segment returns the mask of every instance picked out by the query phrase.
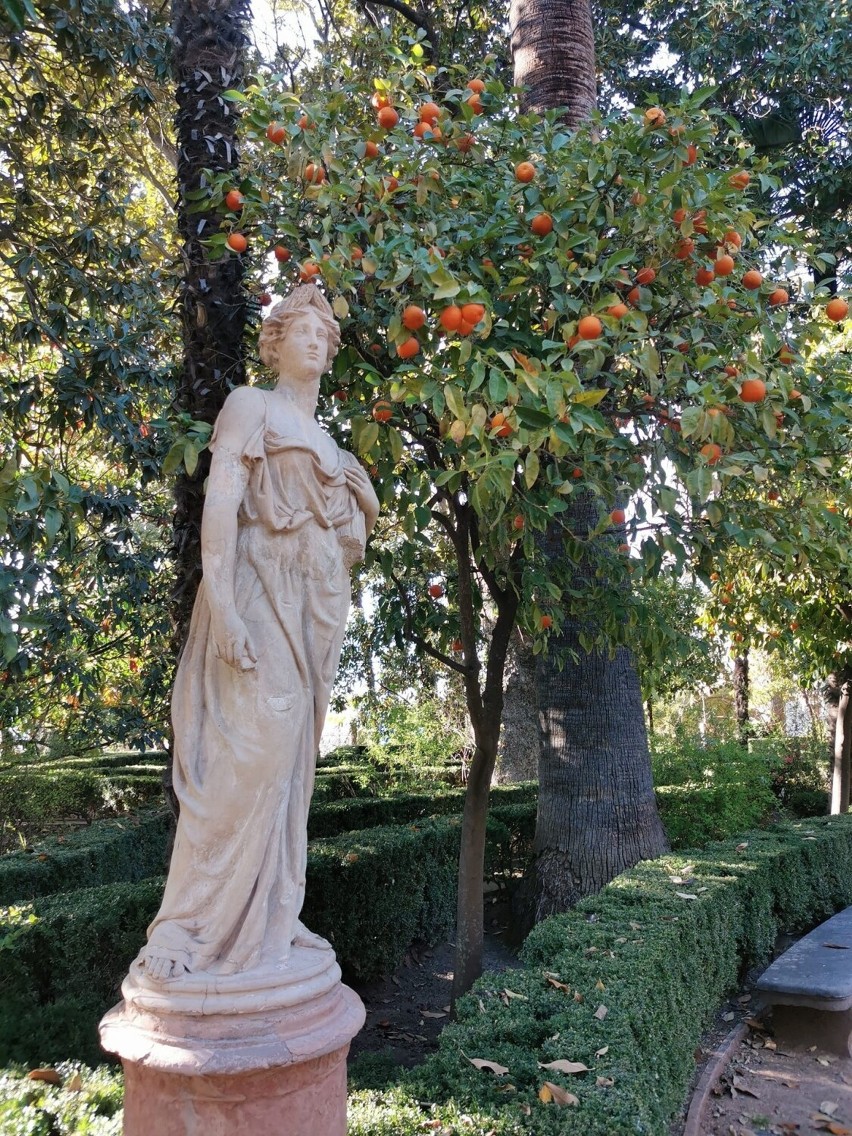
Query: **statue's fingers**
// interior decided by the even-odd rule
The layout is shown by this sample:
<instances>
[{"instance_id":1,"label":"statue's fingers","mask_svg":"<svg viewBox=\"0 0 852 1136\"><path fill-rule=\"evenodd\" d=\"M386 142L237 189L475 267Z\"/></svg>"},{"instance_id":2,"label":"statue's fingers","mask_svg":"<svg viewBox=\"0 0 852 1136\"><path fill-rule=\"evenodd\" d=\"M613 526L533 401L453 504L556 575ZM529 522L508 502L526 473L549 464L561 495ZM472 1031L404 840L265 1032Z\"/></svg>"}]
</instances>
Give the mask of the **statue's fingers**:
<instances>
[{"instance_id":1,"label":"statue's fingers","mask_svg":"<svg viewBox=\"0 0 852 1136\"><path fill-rule=\"evenodd\" d=\"M257 661L257 655L250 635L246 632L244 643L244 654L254 665Z\"/></svg>"}]
</instances>

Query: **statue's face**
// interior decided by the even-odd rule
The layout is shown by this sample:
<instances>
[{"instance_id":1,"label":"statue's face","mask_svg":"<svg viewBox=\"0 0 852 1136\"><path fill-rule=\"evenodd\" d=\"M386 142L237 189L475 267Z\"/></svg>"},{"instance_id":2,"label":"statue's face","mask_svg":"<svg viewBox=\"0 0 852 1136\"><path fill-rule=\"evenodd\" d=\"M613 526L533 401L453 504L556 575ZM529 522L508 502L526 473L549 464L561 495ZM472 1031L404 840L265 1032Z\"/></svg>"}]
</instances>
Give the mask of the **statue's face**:
<instances>
[{"instance_id":1,"label":"statue's face","mask_svg":"<svg viewBox=\"0 0 852 1136\"><path fill-rule=\"evenodd\" d=\"M320 316L309 309L294 318L278 348L278 372L305 381L317 381L326 368L328 348L328 335Z\"/></svg>"}]
</instances>

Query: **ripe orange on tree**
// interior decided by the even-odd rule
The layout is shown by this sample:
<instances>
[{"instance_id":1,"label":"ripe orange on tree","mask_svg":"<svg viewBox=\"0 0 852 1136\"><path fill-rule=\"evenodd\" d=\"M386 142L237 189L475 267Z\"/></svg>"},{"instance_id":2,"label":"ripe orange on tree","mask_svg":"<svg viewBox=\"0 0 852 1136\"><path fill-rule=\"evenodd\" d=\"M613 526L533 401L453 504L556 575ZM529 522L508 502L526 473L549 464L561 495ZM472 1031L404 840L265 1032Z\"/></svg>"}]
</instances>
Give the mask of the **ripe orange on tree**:
<instances>
[{"instance_id":1,"label":"ripe orange on tree","mask_svg":"<svg viewBox=\"0 0 852 1136\"><path fill-rule=\"evenodd\" d=\"M261 306L268 306L272 301L272 296L267 292L259 294L258 301Z\"/></svg>"},{"instance_id":2,"label":"ripe orange on tree","mask_svg":"<svg viewBox=\"0 0 852 1136\"><path fill-rule=\"evenodd\" d=\"M624 509L616 508L610 512L610 520L613 525L616 526L624 524L626 520L626 514Z\"/></svg>"},{"instance_id":3,"label":"ripe orange on tree","mask_svg":"<svg viewBox=\"0 0 852 1136\"><path fill-rule=\"evenodd\" d=\"M496 433L496 437L508 437L512 432L512 426L503 413L499 412L492 417L490 424L490 430Z\"/></svg>"},{"instance_id":4,"label":"ripe orange on tree","mask_svg":"<svg viewBox=\"0 0 852 1136\"><path fill-rule=\"evenodd\" d=\"M721 447L716 443L712 442L708 442L701 447L700 452L706 459L708 465L715 465L720 459L722 455Z\"/></svg>"},{"instance_id":5,"label":"ripe orange on tree","mask_svg":"<svg viewBox=\"0 0 852 1136\"><path fill-rule=\"evenodd\" d=\"M268 124L266 131L266 135L269 140L276 144L282 144L286 137L286 128L278 123L273 121Z\"/></svg>"},{"instance_id":6,"label":"ripe orange on tree","mask_svg":"<svg viewBox=\"0 0 852 1136\"><path fill-rule=\"evenodd\" d=\"M577 333L582 340L590 340L598 338L601 334L603 329L601 322L596 316L590 315L581 318L578 323L577 328Z\"/></svg>"},{"instance_id":7,"label":"ripe orange on tree","mask_svg":"<svg viewBox=\"0 0 852 1136\"><path fill-rule=\"evenodd\" d=\"M473 134L469 133L455 139L454 144L461 153L468 153L475 143L475 138Z\"/></svg>"},{"instance_id":8,"label":"ripe orange on tree","mask_svg":"<svg viewBox=\"0 0 852 1136\"><path fill-rule=\"evenodd\" d=\"M848 302L838 296L830 300L826 306L826 314L828 318L835 322L839 322L843 320L847 317L849 310Z\"/></svg>"},{"instance_id":9,"label":"ripe orange on tree","mask_svg":"<svg viewBox=\"0 0 852 1136\"><path fill-rule=\"evenodd\" d=\"M320 272L320 267L314 261L306 261L302 266L300 273L300 281L304 283L311 282Z\"/></svg>"},{"instance_id":10,"label":"ripe orange on tree","mask_svg":"<svg viewBox=\"0 0 852 1136\"><path fill-rule=\"evenodd\" d=\"M711 283L715 278L715 272L712 268L702 267L696 273L695 277L696 283L700 286L705 286Z\"/></svg>"},{"instance_id":11,"label":"ripe orange on tree","mask_svg":"<svg viewBox=\"0 0 852 1136\"><path fill-rule=\"evenodd\" d=\"M747 378L742 383L740 390L740 398L747 403L756 403L764 400L766 396L766 385L761 379L755 378Z\"/></svg>"},{"instance_id":12,"label":"ripe orange on tree","mask_svg":"<svg viewBox=\"0 0 852 1136\"><path fill-rule=\"evenodd\" d=\"M486 87L485 81L478 77L470 80L466 83L466 88L476 93L481 93L485 91Z\"/></svg>"},{"instance_id":13,"label":"ripe orange on tree","mask_svg":"<svg viewBox=\"0 0 852 1136\"><path fill-rule=\"evenodd\" d=\"M685 160L685 165L690 166L696 162L698 155L698 150L696 144L689 144L687 148L687 157Z\"/></svg>"},{"instance_id":14,"label":"ripe orange on tree","mask_svg":"<svg viewBox=\"0 0 852 1136\"><path fill-rule=\"evenodd\" d=\"M553 221L551 215L545 211L534 216L530 224L531 231L542 238L547 235L553 230Z\"/></svg>"},{"instance_id":15,"label":"ripe orange on tree","mask_svg":"<svg viewBox=\"0 0 852 1136\"><path fill-rule=\"evenodd\" d=\"M706 209L699 209L694 215L692 219L693 227L694 231L702 235L707 235L707 230Z\"/></svg>"},{"instance_id":16,"label":"ripe orange on tree","mask_svg":"<svg viewBox=\"0 0 852 1136\"><path fill-rule=\"evenodd\" d=\"M552 624L552 617L547 614L542 614L539 619L539 625L542 630L546 630L551 628Z\"/></svg>"},{"instance_id":17,"label":"ripe orange on tree","mask_svg":"<svg viewBox=\"0 0 852 1136\"><path fill-rule=\"evenodd\" d=\"M379 400L374 405L372 409L372 417L378 422L382 423L386 422L391 418L393 413L391 404L385 400Z\"/></svg>"},{"instance_id":18,"label":"ripe orange on tree","mask_svg":"<svg viewBox=\"0 0 852 1136\"><path fill-rule=\"evenodd\" d=\"M733 364L729 364L724 367L725 374L731 377L736 377L740 374L739 368Z\"/></svg>"},{"instance_id":19,"label":"ripe orange on tree","mask_svg":"<svg viewBox=\"0 0 852 1136\"><path fill-rule=\"evenodd\" d=\"M441 114L441 108L431 100L421 105L419 112L419 120L434 125L437 121Z\"/></svg>"},{"instance_id":20,"label":"ripe orange on tree","mask_svg":"<svg viewBox=\"0 0 852 1136\"><path fill-rule=\"evenodd\" d=\"M402 359L408 359L412 358L419 353L420 345L416 337L411 336L397 347L397 354Z\"/></svg>"},{"instance_id":21,"label":"ripe orange on tree","mask_svg":"<svg viewBox=\"0 0 852 1136\"><path fill-rule=\"evenodd\" d=\"M303 130L309 130L307 129L316 130L316 124L310 121L306 114L302 114L297 122L297 126Z\"/></svg>"},{"instance_id":22,"label":"ripe orange on tree","mask_svg":"<svg viewBox=\"0 0 852 1136\"><path fill-rule=\"evenodd\" d=\"M428 588L428 593L431 598L441 598L444 594L444 587L440 584L431 584Z\"/></svg>"},{"instance_id":23,"label":"ripe orange on tree","mask_svg":"<svg viewBox=\"0 0 852 1136\"><path fill-rule=\"evenodd\" d=\"M384 129L389 130L396 126L399 121L399 116L395 109L389 105L385 105L378 111L377 118L379 125Z\"/></svg>"},{"instance_id":24,"label":"ripe orange on tree","mask_svg":"<svg viewBox=\"0 0 852 1136\"><path fill-rule=\"evenodd\" d=\"M684 207L680 207L673 212L673 220L678 226L686 219L687 211Z\"/></svg>"},{"instance_id":25,"label":"ripe orange on tree","mask_svg":"<svg viewBox=\"0 0 852 1136\"><path fill-rule=\"evenodd\" d=\"M734 188L742 190L746 188L750 181L750 176L748 172L744 171L740 171L730 175L728 180L730 185Z\"/></svg>"},{"instance_id":26,"label":"ripe orange on tree","mask_svg":"<svg viewBox=\"0 0 852 1136\"><path fill-rule=\"evenodd\" d=\"M390 97L387 94L377 91L372 94L370 102L373 108L378 111L391 105Z\"/></svg>"},{"instance_id":27,"label":"ripe orange on tree","mask_svg":"<svg viewBox=\"0 0 852 1136\"><path fill-rule=\"evenodd\" d=\"M631 204L638 206L644 205L647 200L647 196L637 189L631 196Z\"/></svg>"},{"instance_id":28,"label":"ripe orange on tree","mask_svg":"<svg viewBox=\"0 0 852 1136\"><path fill-rule=\"evenodd\" d=\"M781 364L788 365L792 364L795 359L795 355L789 345L783 344L779 350L778 359Z\"/></svg>"},{"instance_id":29,"label":"ripe orange on tree","mask_svg":"<svg viewBox=\"0 0 852 1136\"><path fill-rule=\"evenodd\" d=\"M536 172L536 168L532 162L528 161L522 161L515 166L514 172L517 181L523 183L529 183L534 179Z\"/></svg>"},{"instance_id":30,"label":"ripe orange on tree","mask_svg":"<svg viewBox=\"0 0 852 1136\"><path fill-rule=\"evenodd\" d=\"M606 310L607 314L616 319L622 319L628 312L628 307L623 303L620 302L610 306Z\"/></svg>"},{"instance_id":31,"label":"ripe orange on tree","mask_svg":"<svg viewBox=\"0 0 852 1136\"><path fill-rule=\"evenodd\" d=\"M675 259L682 260L688 259L692 254L695 248L695 244L693 240L689 238L685 238L678 243L674 252Z\"/></svg>"},{"instance_id":32,"label":"ripe orange on tree","mask_svg":"<svg viewBox=\"0 0 852 1136\"><path fill-rule=\"evenodd\" d=\"M641 289L637 286L631 289L627 297L628 301L635 306L639 305L642 298Z\"/></svg>"},{"instance_id":33,"label":"ripe orange on tree","mask_svg":"<svg viewBox=\"0 0 852 1136\"><path fill-rule=\"evenodd\" d=\"M731 245L738 249L742 246L742 238L740 234L734 230L727 230L724 235L723 239L723 243Z\"/></svg>"},{"instance_id":34,"label":"ripe orange on tree","mask_svg":"<svg viewBox=\"0 0 852 1136\"><path fill-rule=\"evenodd\" d=\"M523 515L519 514L513 518L512 524L515 531L519 531L523 530L525 522Z\"/></svg>"},{"instance_id":35,"label":"ripe orange on tree","mask_svg":"<svg viewBox=\"0 0 852 1136\"><path fill-rule=\"evenodd\" d=\"M743 276L742 281L743 287L749 290L757 290L761 287L763 280L761 273L755 270L748 270Z\"/></svg>"},{"instance_id":36,"label":"ripe orange on tree","mask_svg":"<svg viewBox=\"0 0 852 1136\"><path fill-rule=\"evenodd\" d=\"M480 115L483 110L483 105L478 93L474 93L465 101L475 115Z\"/></svg>"},{"instance_id":37,"label":"ripe orange on tree","mask_svg":"<svg viewBox=\"0 0 852 1136\"><path fill-rule=\"evenodd\" d=\"M778 306L786 304L789 302L789 294L784 288L776 288L770 295L768 299L769 306Z\"/></svg>"},{"instance_id":38,"label":"ripe orange on tree","mask_svg":"<svg viewBox=\"0 0 852 1136\"><path fill-rule=\"evenodd\" d=\"M448 331L455 331L459 329L463 319L461 308L455 305L450 305L444 308L439 317L439 321L443 328Z\"/></svg>"},{"instance_id":39,"label":"ripe orange on tree","mask_svg":"<svg viewBox=\"0 0 852 1136\"><path fill-rule=\"evenodd\" d=\"M426 315L422 308L417 305L411 304L404 309L402 315L402 323L405 328L412 331L416 331L426 323Z\"/></svg>"},{"instance_id":40,"label":"ripe orange on tree","mask_svg":"<svg viewBox=\"0 0 852 1136\"><path fill-rule=\"evenodd\" d=\"M372 140L367 140L365 143L365 158L369 158L371 159L377 157L379 153L379 149L377 143Z\"/></svg>"},{"instance_id":41,"label":"ripe orange on tree","mask_svg":"<svg viewBox=\"0 0 852 1136\"><path fill-rule=\"evenodd\" d=\"M279 244L274 247L273 252L275 257L279 262L284 263L290 260L291 256L290 250Z\"/></svg>"},{"instance_id":42,"label":"ripe orange on tree","mask_svg":"<svg viewBox=\"0 0 852 1136\"><path fill-rule=\"evenodd\" d=\"M468 303L461 306L462 321L468 323L473 327L481 321L485 314L485 306L479 303Z\"/></svg>"},{"instance_id":43,"label":"ripe orange on tree","mask_svg":"<svg viewBox=\"0 0 852 1136\"><path fill-rule=\"evenodd\" d=\"M666 121L666 116L664 111L659 107L651 107L644 112L644 120L647 127L652 128L664 125Z\"/></svg>"},{"instance_id":44,"label":"ripe orange on tree","mask_svg":"<svg viewBox=\"0 0 852 1136\"><path fill-rule=\"evenodd\" d=\"M231 250L238 253L242 253L246 251L248 244L246 237L241 232L231 232L225 242Z\"/></svg>"},{"instance_id":45,"label":"ripe orange on tree","mask_svg":"<svg viewBox=\"0 0 852 1136\"><path fill-rule=\"evenodd\" d=\"M717 276L728 276L734 271L735 263L732 257L727 254L723 254L717 257L714 263L714 270Z\"/></svg>"},{"instance_id":46,"label":"ripe orange on tree","mask_svg":"<svg viewBox=\"0 0 852 1136\"><path fill-rule=\"evenodd\" d=\"M656 278L656 272L651 266L645 266L636 273L635 280L638 285L650 285Z\"/></svg>"},{"instance_id":47,"label":"ripe orange on tree","mask_svg":"<svg viewBox=\"0 0 852 1136\"><path fill-rule=\"evenodd\" d=\"M244 202L244 196L238 189L230 189L224 199L226 207L231 211L235 212L241 209Z\"/></svg>"},{"instance_id":48,"label":"ripe orange on tree","mask_svg":"<svg viewBox=\"0 0 852 1136\"><path fill-rule=\"evenodd\" d=\"M471 334L474 330L475 325L468 321L463 319L459 326L458 331L460 336L465 337Z\"/></svg>"},{"instance_id":49,"label":"ripe orange on tree","mask_svg":"<svg viewBox=\"0 0 852 1136\"><path fill-rule=\"evenodd\" d=\"M305 181L312 184L321 184L325 181L326 175L324 167L320 165L312 163L308 163L305 168L304 175Z\"/></svg>"},{"instance_id":50,"label":"ripe orange on tree","mask_svg":"<svg viewBox=\"0 0 852 1136\"><path fill-rule=\"evenodd\" d=\"M353 245L350 250L350 256L353 262L356 262L362 259L364 254L362 249L358 245Z\"/></svg>"}]
</instances>

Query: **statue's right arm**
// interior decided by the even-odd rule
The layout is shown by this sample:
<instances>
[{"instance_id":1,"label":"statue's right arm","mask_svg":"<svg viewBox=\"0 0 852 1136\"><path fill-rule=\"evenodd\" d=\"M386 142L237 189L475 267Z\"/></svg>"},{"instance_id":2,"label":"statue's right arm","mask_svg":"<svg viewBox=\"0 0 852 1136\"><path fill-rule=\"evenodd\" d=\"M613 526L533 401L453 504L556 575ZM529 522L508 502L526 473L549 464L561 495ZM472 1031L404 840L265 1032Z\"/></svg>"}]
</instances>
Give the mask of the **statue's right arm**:
<instances>
[{"instance_id":1,"label":"statue's right arm","mask_svg":"<svg viewBox=\"0 0 852 1136\"><path fill-rule=\"evenodd\" d=\"M236 609L234 595L235 565L239 508L247 487L250 473L249 468L242 459L246 444L263 420L264 407L262 391L242 386L231 392L217 420L216 435L202 519L201 542L203 574L211 616L213 637L218 656L240 671L253 668L256 658L247 630Z\"/></svg>"}]
</instances>

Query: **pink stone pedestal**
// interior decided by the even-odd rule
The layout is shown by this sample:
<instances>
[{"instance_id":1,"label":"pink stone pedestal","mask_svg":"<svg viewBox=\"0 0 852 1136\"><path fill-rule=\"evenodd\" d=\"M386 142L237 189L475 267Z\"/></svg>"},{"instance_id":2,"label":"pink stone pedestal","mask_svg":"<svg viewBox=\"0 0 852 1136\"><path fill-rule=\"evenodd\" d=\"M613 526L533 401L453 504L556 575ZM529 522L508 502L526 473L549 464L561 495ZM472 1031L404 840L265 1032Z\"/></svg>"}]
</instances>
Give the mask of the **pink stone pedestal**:
<instances>
[{"instance_id":1,"label":"pink stone pedestal","mask_svg":"<svg viewBox=\"0 0 852 1136\"><path fill-rule=\"evenodd\" d=\"M125 1073L124 1136L346 1136L346 1057L352 1036L362 1027L366 1014L358 996L342 984L333 951L295 947L287 966L229 976L188 976L155 985L135 963L121 990L125 1000L106 1015L100 1026L103 1048L122 1057Z\"/></svg>"}]
</instances>

